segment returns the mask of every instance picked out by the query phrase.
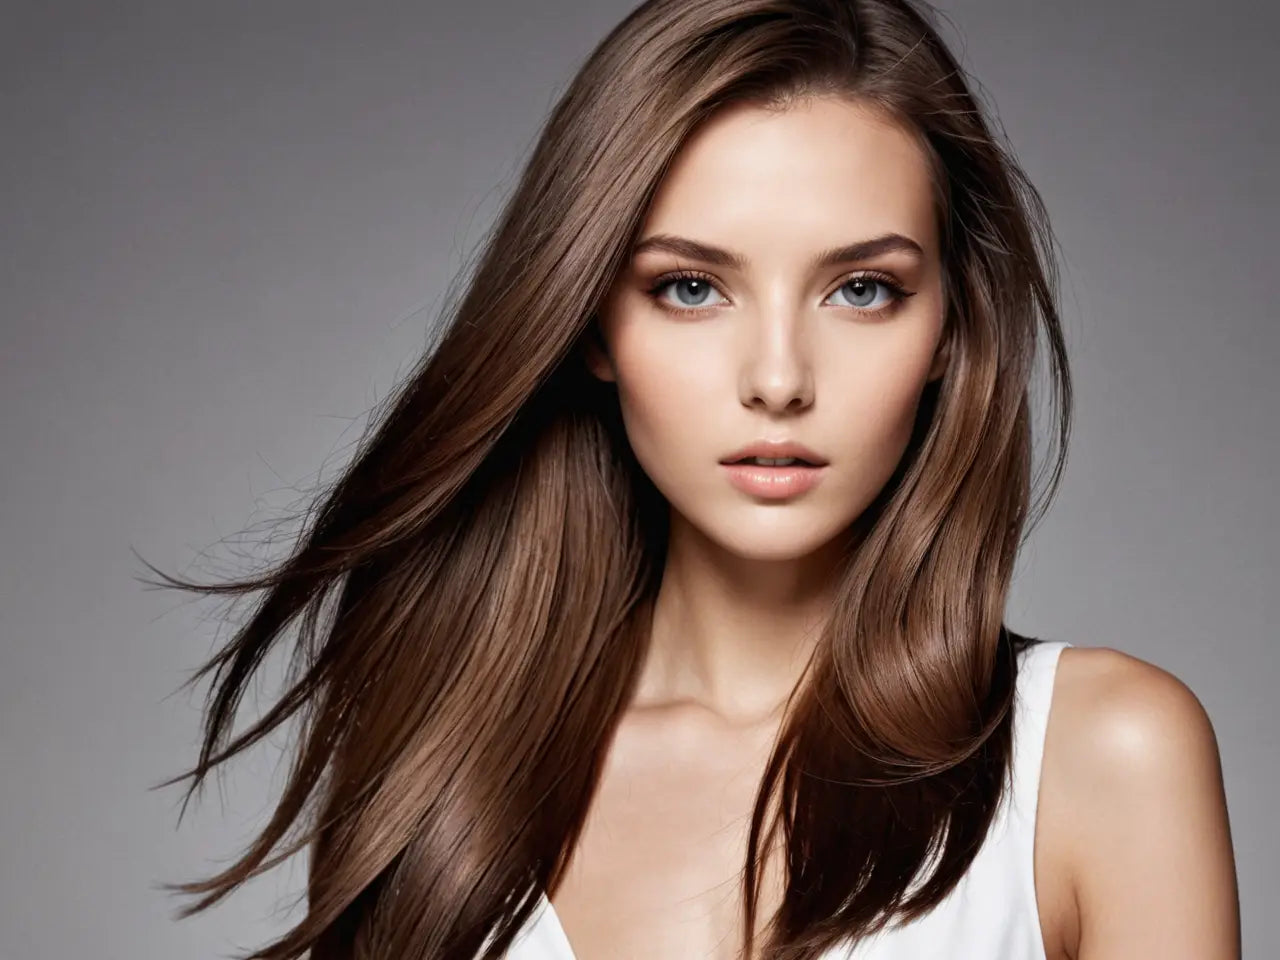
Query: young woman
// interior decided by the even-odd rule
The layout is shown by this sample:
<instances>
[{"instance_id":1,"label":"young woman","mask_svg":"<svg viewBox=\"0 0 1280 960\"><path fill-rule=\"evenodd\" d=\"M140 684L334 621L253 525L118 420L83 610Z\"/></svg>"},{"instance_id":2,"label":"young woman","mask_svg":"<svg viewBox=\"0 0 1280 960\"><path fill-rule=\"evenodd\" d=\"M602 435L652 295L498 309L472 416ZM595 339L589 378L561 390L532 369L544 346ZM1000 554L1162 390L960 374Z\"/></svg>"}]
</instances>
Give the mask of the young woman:
<instances>
[{"instance_id":1,"label":"young woman","mask_svg":"<svg viewBox=\"0 0 1280 960\"><path fill-rule=\"evenodd\" d=\"M1034 958L1224 960L1240 953L1234 869L1213 729L1192 693L1165 671L1086 639L1047 642L1014 635L1002 622L1015 555L1030 523L1032 362L1045 347L1058 417L1051 495L1062 470L1071 394L1057 310L1051 236L1039 196L1001 145L923 7L903 0L649 0L604 39L558 104L442 335L313 516L293 556L256 578L212 585L165 581L208 593L263 593L250 619L195 679L214 677L194 783L301 710L303 722L289 782L271 821L238 863L207 881L177 885L203 909L300 849L310 853L307 917L254 958L602 960L606 958ZM290 690L256 725L232 738L235 708L268 648L298 624Z\"/></svg>"}]
</instances>

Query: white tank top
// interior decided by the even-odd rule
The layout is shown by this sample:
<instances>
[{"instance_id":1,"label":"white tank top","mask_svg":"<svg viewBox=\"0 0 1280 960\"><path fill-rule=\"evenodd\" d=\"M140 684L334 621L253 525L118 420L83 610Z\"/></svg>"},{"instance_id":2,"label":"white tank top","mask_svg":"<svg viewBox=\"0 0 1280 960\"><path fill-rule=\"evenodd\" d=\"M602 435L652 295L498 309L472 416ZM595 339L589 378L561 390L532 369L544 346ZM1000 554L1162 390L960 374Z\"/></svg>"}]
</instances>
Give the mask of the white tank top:
<instances>
[{"instance_id":1,"label":"white tank top","mask_svg":"<svg viewBox=\"0 0 1280 960\"><path fill-rule=\"evenodd\" d=\"M869 939L828 951L824 960L1046 960L1034 886L1033 849L1041 761L1055 674L1061 649L1072 644L1062 641L1043 641L1031 644L1020 653L1016 685L1010 789L1005 791L982 847L957 886L932 911L910 923L888 927ZM550 901L544 894L530 919L506 953L507 960L577 960Z\"/></svg>"}]
</instances>

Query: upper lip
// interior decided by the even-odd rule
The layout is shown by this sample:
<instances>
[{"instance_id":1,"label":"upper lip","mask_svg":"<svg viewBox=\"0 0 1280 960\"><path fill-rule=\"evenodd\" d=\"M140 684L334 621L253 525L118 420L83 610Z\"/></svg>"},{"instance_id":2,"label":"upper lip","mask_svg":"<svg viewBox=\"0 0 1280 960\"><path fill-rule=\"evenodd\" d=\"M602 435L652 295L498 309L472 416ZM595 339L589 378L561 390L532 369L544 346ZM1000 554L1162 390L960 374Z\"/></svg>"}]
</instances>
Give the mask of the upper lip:
<instances>
[{"instance_id":1,"label":"upper lip","mask_svg":"<svg viewBox=\"0 0 1280 960\"><path fill-rule=\"evenodd\" d=\"M773 458L795 458L816 466L826 465L827 461L822 457L800 443L787 440L759 440L729 455L720 461L723 465L750 457Z\"/></svg>"}]
</instances>

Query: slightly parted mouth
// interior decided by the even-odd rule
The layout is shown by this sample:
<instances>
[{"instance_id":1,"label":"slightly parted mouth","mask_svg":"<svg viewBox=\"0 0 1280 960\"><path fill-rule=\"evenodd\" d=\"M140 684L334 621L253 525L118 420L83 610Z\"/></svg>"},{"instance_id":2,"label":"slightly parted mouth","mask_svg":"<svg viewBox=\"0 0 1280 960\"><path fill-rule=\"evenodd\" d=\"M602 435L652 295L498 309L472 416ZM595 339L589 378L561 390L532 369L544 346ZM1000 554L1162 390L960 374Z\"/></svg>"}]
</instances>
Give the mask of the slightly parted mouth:
<instances>
[{"instance_id":1,"label":"slightly parted mouth","mask_svg":"<svg viewBox=\"0 0 1280 960\"><path fill-rule=\"evenodd\" d=\"M808 447L794 440L782 439L761 439L744 446L720 461L724 465L740 463L758 458L768 460L794 460L799 462L789 466L802 466L817 467L826 465L827 461Z\"/></svg>"},{"instance_id":2,"label":"slightly parted mouth","mask_svg":"<svg viewBox=\"0 0 1280 960\"><path fill-rule=\"evenodd\" d=\"M757 457L745 457L736 459L720 461L725 465L753 465L765 468L780 468L797 466L814 467L821 466L822 464L811 462L802 458L763 458L767 459L788 459L793 462L783 464L769 463L756 463Z\"/></svg>"},{"instance_id":3,"label":"slightly parted mouth","mask_svg":"<svg viewBox=\"0 0 1280 960\"><path fill-rule=\"evenodd\" d=\"M764 454L755 453L747 454L737 454L719 461L723 465L747 465L758 466L762 468L808 467L815 468L826 466L827 461L810 452L804 455L796 454L780 454L776 453ZM790 461L785 463L758 463L762 461L776 460Z\"/></svg>"}]
</instances>

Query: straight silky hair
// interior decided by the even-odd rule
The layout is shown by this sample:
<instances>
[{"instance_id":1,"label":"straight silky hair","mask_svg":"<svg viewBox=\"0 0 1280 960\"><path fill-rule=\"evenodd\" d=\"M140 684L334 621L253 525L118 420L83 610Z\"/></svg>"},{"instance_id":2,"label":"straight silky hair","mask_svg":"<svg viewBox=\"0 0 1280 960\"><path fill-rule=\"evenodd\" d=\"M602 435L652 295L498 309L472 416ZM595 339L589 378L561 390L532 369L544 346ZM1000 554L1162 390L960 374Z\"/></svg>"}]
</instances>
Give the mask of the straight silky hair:
<instances>
[{"instance_id":1,"label":"straight silky hair","mask_svg":"<svg viewBox=\"0 0 1280 960\"><path fill-rule=\"evenodd\" d=\"M600 304L624 264L652 197L685 139L717 110L734 102L781 110L807 96L831 96L873 107L911 131L931 166L944 265L949 369L923 393L912 438L893 477L857 522L829 621L785 712L754 806L743 875L744 957L804 960L930 910L955 886L981 846L1009 784L1017 652L1031 641L1002 622L1017 549L1033 523L1030 383L1037 352L1047 345L1057 451L1042 508L1056 491L1065 460L1072 396L1059 317L1053 235L1040 197L996 135L937 31L932 8L915 0L648 0L604 37L556 104L516 187L484 243L462 295L442 311L440 334L367 430L349 466L316 499L288 556L253 577L202 584L158 572L164 586L211 595L257 596L251 616L186 685L211 675L197 765L161 787L192 778L182 807L211 771L297 715L300 722L288 780L267 825L232 866L205 880L163 886L197 897L180 915L198 913L304 848L310 853L306 918L245 960L496 960L563 876L645 652L667 539L667 506L630 454L614 386L591 377L582 358ZM233 737L236 708L267 652L296 627L285 693L256 723ZM785 895L756 943L762 851L782 837Z\"/></svg>"}]
</instances>

